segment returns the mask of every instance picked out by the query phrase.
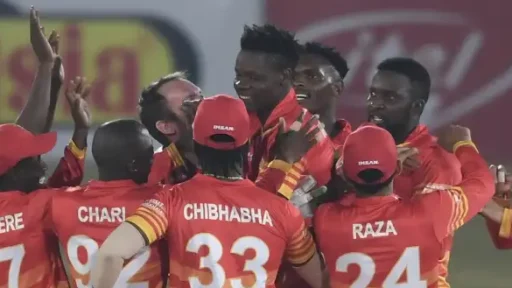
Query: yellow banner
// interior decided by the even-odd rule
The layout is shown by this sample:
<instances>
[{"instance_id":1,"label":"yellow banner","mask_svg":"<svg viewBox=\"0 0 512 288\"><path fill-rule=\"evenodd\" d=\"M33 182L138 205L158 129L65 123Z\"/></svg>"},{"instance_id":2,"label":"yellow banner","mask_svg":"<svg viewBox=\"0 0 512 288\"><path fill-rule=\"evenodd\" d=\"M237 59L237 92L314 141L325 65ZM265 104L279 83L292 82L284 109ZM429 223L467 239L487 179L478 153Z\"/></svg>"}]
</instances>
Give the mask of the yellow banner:
<instances>
[{"instance_id":1,"label":"yellow banner","mask_svg":"<svg viewBox=\"0 0 512 288\"><path fill-rule=\"evenodd\" d=\"M95 124L121 117L137 117L137 104L141 89L158 78L175 70L175 55L170 44L173 39L166 38L144 21L136 19L111 19L105 18L93 19L53 19L43 18L43 24L48 35L53 28L60 34L60 54L63 59L67 81L77 76L85 76L93 85L88 101ZM12 122L21 110L30 92L31 84L34 78L37 62L29 42L29 28L28 19L20 18L0 18L0 122ZM61 95L55 118L55 123L72 123L65 97Z\"/></svg>"}]
</instances>

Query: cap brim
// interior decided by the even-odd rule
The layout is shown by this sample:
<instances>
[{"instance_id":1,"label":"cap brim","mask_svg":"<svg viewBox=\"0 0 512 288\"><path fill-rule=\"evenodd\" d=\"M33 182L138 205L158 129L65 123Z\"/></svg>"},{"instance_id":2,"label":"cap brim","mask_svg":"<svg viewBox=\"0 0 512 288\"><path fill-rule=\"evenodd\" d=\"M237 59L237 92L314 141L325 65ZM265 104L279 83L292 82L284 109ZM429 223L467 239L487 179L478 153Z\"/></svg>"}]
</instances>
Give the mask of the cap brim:
<instances>
[{"instance_id":1,"label":"cap brim","mask_svg":"<svg viewBox=\"0 0 512 288\"><path fill-rule=\"evenodd\" d=\"M29 157L32 157L41 155L45 154L49 152L55 147L57 140L57 133L55 132L50 132L45 134L35 135L34 138L34 142L29 144L30 145L31 145L30 153Z\"/></svg>"}]
</instances>

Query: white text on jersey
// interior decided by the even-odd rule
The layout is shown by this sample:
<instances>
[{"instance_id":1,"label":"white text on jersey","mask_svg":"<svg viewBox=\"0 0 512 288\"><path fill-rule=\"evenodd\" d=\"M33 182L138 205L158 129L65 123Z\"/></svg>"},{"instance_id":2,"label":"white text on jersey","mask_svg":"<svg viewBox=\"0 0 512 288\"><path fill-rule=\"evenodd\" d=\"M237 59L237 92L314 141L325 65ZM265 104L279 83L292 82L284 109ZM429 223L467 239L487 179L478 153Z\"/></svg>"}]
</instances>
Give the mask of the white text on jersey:
<instances>
[{"instance_id":1,"label":"white text on jersey","mask_svg":"<svg viewBox=\"0 0 512 288\"><path fill-rule=\"evenodd\" d=\"M192 204L186 204L183 211L185 220L195 220L199 219L206 220L211 220L246 223L257 223L261 225L268 225L273 226L272 220L268 211L257 208L235 207L231 207L226 205L207 203L196 203Z\"/></svg>"},{"instance_id":2,"label":"white text on jersey","mask_svg":"<svg viewBox=\"0 0 512 288\"><path fill-rule=\"evenodd\" d=\"M353 227L353 239L372 237L372 238L381 237L385 237L393 235L397 236L397 232L391 220L385 221L377 221L373 223L369 223L359 224L357 223L352 225Z\"/></svg>"},{"instance_id":3,"label":"white text on jersey","mask_svg":"<svg viewBox=\"0 0 512 288\"><path fill-rule=\"evenodd\" d=\"M12 231L19 230L24 228L23 219L23 214L22 212L11 215L0 216L0 233L6 233Z\"/></svg>"},{"instance_id":4,"label":"white text on jersey","mask_svg":"<svg viewBox=\"0 0 512 288\"><path fill-rule=\"evenodd\" d=\"M115 223L120 223L124 221L126 215L125 211L125 207L113 207L109 208L105 207L100 207L80 206L78 209L78 218L80 222L85 223L100 223L104 222Z\"/></svg>"}]
</instances>

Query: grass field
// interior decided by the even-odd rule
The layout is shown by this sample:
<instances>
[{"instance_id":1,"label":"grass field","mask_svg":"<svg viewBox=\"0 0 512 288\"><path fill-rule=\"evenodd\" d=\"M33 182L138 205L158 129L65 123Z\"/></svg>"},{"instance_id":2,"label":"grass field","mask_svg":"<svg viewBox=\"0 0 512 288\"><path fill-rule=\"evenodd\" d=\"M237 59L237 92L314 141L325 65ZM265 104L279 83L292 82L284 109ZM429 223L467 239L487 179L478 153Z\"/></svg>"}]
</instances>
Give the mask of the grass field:
<instances>
[{"instance_id":1,"label":"grass field","mask_svg":"<svg viewBox=\"0 0 512 288\"><path fill-rule=\"evenodd\" d=\"M489 237L482 217L477 217L458 231L455 238L455 242L450 264L450 282L454 288L508 288L512 287L512 251L502 251L495 249ZM90 161L86 161L86 180L96 177L96 172L94 164ZM53 169L56 163L48 160L49 167Z\"/></svg>"}]
</instances>

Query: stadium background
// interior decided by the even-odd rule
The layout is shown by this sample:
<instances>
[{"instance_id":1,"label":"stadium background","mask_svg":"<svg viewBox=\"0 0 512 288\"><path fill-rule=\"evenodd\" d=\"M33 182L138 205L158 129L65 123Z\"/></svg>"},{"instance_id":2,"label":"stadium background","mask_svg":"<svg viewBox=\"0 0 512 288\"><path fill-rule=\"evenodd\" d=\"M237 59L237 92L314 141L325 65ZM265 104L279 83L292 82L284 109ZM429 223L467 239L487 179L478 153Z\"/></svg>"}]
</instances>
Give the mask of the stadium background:
<instances>
[{"instance_id":1,"label":"stadium background","mask_svg":"<svg viewBox=\"0 0 512 288\"><path fill-rule=\"evenodd\" d=\"M140 88L163 74L179 69L187 69L193 79L204 89L206 96L218 93L233 93L234 61L243 24L261 23L268 21L297 32L301 40L317 40L337 47L349 61L350 72L346 80L346 90L341 100L340 115L357 124L364 116L363 102L366 94L366 84L372 75L375 64L385 58L400 55L411 55L427 66L433 77L433 90L423 121L434 129L455 121L470 127L482 154L491 162L505 162L511 159L512 136L506 131L509 108L512 104L512 38L503 36L510 23L508 12L512 7L512 2L505 0L482 1L454 0L448 1L390 0L386 1L284 0L252 1L220 0L211 1L191 0L147 0L143 2L132 0L90 0L86 1L40 0L36 1L20 0L0 1L0 122L9 122L15 118L29 92L35 64L29 44L27 13L31 4L38 5L46 30L57 29L61 35L61 49L67 77L82 75L93 81L94 87L90 102L95 123L122 117L136 117L136 102ZM452 255L450 280L454 287L473 288L499 288L510 287L512 280L510 272L512 252L494 250L481 219L477 218L457 233ZM59 133L58 147L45 158L52 171L71 135L72 125L62 98L56 116L55 126ZM94 165L88 156L86 178L95 177Z\"/></svg>"}]
</instances>

